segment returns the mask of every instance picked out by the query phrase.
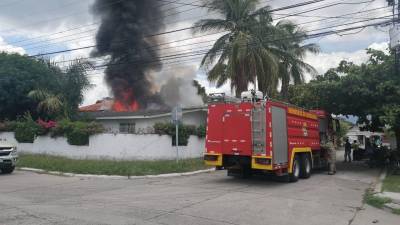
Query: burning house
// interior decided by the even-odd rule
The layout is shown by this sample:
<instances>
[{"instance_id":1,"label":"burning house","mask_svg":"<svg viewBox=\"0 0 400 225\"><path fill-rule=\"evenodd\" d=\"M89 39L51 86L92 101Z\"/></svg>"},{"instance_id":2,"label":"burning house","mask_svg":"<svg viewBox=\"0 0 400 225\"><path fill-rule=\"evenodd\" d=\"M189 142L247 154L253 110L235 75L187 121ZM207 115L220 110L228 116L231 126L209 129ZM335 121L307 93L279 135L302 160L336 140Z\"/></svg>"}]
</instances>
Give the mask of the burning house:
<instances>
[{"instance_id":1,"label":"burning house","mask_svg":"<svg viewBox=\"0 0 400 225\"><path fill-rule=\"evenodd\" d=\"M149 133L156 122L169 122L171 109L175 105L179 104L184 106L183 113L183 123L197 126L206 123L207 112L201 99L192 85L196 72L192 65L184 68L177 68L170 72L163 71L159 45L165 45L163 38L155 34L164 31L162 4L156 0L114 1L104 0L96 0L92 10L95 16L99 18L101 22L96 35L96 48L91 52L92 56L105 58L105 63L98 66L104 67L105 80L113 97L101 100L92 105L81 107L80 111L94 118L103 124L109 132L136 133Z\"/></svg>"}]
</instances>

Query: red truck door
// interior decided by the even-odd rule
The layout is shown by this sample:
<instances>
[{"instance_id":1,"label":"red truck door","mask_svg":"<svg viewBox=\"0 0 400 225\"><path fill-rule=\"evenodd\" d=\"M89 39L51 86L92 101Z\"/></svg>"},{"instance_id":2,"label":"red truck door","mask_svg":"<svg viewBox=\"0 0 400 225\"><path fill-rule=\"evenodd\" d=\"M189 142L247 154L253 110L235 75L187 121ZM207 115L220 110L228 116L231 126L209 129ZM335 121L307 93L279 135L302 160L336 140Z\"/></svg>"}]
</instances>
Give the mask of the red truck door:
<instances>
[{"instance_id":1,"label":"red truck door","mask_svg":"<svg viewBox=\"0 0 400 225\"><path fill-rule=\"evenodd\" d=\"M223 150L223 154L234 155L241 155L250 156L252 155L251 140L251 112L244 107L233 107L226 110L223 117L223 137L222 142Z\"/></svg>"}]
</instances>

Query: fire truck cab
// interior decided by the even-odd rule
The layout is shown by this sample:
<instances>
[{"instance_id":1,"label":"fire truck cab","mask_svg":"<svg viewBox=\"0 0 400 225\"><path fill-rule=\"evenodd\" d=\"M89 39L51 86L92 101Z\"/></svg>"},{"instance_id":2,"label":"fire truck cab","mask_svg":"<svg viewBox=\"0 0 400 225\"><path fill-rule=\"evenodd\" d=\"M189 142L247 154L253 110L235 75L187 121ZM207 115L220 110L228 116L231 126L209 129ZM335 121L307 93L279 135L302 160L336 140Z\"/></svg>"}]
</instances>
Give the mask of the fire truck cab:
<instances>
[{"instance_id":1,"label":"fire truck cab","mask_svg":"<svg viewBox=\"0 0 400 225\"><path fill-rule=\"evenodd\" d=\"M240 175L245 177L255 173L272 173L279 176L287 175L290 181L294 182L301 178L310 178L312 168L326 166L326 153L320 144L326 137L329 127L332 127L328 114L323 111L308 111L285 103L264 98L261 92L252 91L243 93L240 100L228 97L223 94L211 94L208 106L208 114L205 151L204 159L206 164L214 166L219 169L228 169L228 175Z\"/></svg>"}]
</instances>

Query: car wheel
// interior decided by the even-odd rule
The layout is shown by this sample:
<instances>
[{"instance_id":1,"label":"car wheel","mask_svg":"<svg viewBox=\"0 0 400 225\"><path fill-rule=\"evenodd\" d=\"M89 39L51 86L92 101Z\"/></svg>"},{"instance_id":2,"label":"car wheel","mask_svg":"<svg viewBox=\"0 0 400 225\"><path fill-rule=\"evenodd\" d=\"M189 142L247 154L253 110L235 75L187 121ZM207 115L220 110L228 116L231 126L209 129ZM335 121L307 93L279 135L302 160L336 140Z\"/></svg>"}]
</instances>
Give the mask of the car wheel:
<instances>
[{"instance_id":1,"label":"car wheel","mask_svg":"<svg viewBox=\"0 0 400 225\"><path fill-rule=\"evenodd\" d=\"M15 168L15 166L8 166L10 167L6 167L2 169L1 170L3 174L9 174L13 172Z\"/></svg>"},{"instance_id":2,"label":"car wheel","mask_svg":"<svg viewBox=\"0 0 400 225\"><path fill-rule=\"evenodd\" d=\"M300 158L300 178L309 178L311 175L312 166L309 154L302 154Z\"/></svg>"}]
</instances>

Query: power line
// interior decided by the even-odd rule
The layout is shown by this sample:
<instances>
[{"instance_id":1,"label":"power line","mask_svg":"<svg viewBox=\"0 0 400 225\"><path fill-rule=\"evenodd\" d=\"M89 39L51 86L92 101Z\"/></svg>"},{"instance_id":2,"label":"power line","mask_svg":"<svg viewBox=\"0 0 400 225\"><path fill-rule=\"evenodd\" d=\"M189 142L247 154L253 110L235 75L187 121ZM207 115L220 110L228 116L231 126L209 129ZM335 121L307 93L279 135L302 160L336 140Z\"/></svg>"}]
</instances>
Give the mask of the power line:
<instances>
[{"instance_id":1,"label":"power line","mask_svg":"<svg viewBox=\"0 0 400 225\"><path fill-rule=\"evenodd\" d=\"M334 26L328 26L316 29L310 30L307 32L312 32L324 30L333 28L338 27L352 25L359 23L371 21L373 20L384 19L391 17L391 15L387 15L389 16L385 16L358 21L341 24ZM215 40L208 40L206 41L200 42L177 46L173 46L165 48L157 49L157 51L173 48L189 46L194 45L207 43L217 41ZM183 41L194 39L194 38L188 38L186 39L178 40L165 43L158 44L147 48L146 49L150 50L153 48L178 42ZM203 35L195 38L199 38L202 37L212 35L225 33L227 31L221 31L223 32L218 32L210 34ZM58 63L62 63L74 61L75 60L66 60L59 62L55 62ZM210 47L213 45L209 45L207 46L203 46L203 48L206 47ZM92 57L87 57L89 58L82 58L85 59L89 59ZM155 49L152 51L156 51Z\"/></svg>"},{"instance_id":2,"label":"power line","mask_svg":"<svg viewBox=\"0 0 400 225\"><path fill-rule=\"evenodd\" d=\"M278 11L278 10L290 8L297 7L317 2L326 1L324 0L321 0L317 1L311 1L299 4L291 5L275 9L271 10L272 11ZM92 30L82 31L80 32L75 34L71 34L64 36L65 37L69 36L73 36L77 34L91 32L91 31L95 31L97 29L90 29ZM43 42L41 41L37 41L39 42L31 43L30 43L26 45L18 46L19 47L24 47L29 46ZM20 42L26 41L28 39L23 40L9 43L10 44L14 44ZM337 3L326 6L324 6L324 8L333 6L338 4L342 4L342 3ZM182 11L176 13L165 16L163 19L169 16L177 14L182 13ZM64 37L57 37L58 38L49 39L46 41L50 41L56 39L60 39ZM97 21L96 23L88 24L90 25L94 25L99 24ZM53 33L56 34L63 33L67 31L63 31L61 32ZM46 47L52 45L52 43L45 45ZM68 31L78 29L80 28L78 28L73 28ZM298 14L304 13L310 11L303 11L305 12L297 13ZM174 2L176 4L184 4L182 3L177 3L175 0ZM35 37L31 39L35 39L39 38L39 37ZM171 1L167 1L169 2L165 4L172 3ZM33 49L39 48L39 46L35 47ZM74 40L81 39L79 38L75 38ZM185 3L185 5L189 4L191 3ZM190 9L188 10L193 10L194 8ZM313 11L317 10L319 9L315 9ZM26 49L28 50L32 49L31 47L30 49ZM43 36L39 36L42 37L45 35L41 35ZM197 2L199 1L195 1L193 2ZM88 37L90 36L86 36L84 37ZM344 4L346 4L347 3L343 3ZM13 48L12 46L11 49Z\"/></svg>"},{"instance_id":3,"label":"power line","mask_svg":"<svg viewBox=\"0 0 400 225\"><path fill-rule=\"evenodd\" d=\"M44 53L33 55L30 57L35 57L49 55L62 53L80 50L97 47L96 46L98 45L90 45L92 46L88 46L70 49L65 50L57 51L52 52ZM282 7L275 9L270 10L270 12L272 12L289 9L291 8L300 7L306 5L313 4L318 2L327 1L325 0L315 0L313 1L309 1L301 3L291 5ZM194 28L196 28L196 26L190 26L192 27L188 27L174 30L158 33L149 35L146 37L151 37L168 34L181 31L190 30ZM126 41L128 40L123 40Z\"/></svg>"},{"instance_id":4,"label":"power line","mask_svg":"<svg viewBox=\"0 0 400 225\"><path fill-rule=\"evenodd\" d=\"M100 20L99 22L92 23L84 26L80 26L67 30L51 34L49 35L54 35L67 32L73 30L74 30L87 26L89 26L101 24ZM194 8L190 8L192 9L188 9L165 15L165 16L160 18L156 18L154 21L156 21L167 18L167 17L190 11L191 10L196 9ZM49 36L47 35L41 35L36 37L22 40L17 41L8 43L9 44L13 44L28 41L34 39L43 38L41 37ZM85 33L96 30L97 29L91 29L93 30L89 30L81 32L79 33ZM182 7L182 6L172 8L174 9ZM43 42L41 41L37 42L35 43L38 43ZM68 35L66 36L70 36L72 35ZM27 44L30 45L32 44ZM116 1L115 3L117 3ZM60 36L59 38L61 38ZM56 39L58 39L57 37ZM19 47L21 47L20 45Z\"/></svg>"},{"instance_id":5,"label":"power line","mask_svg":"<svg viewBox=\"0 0 400 225\"><path fill-rule=\"evenodd\" d=\"M354 30L373 26L377 26L386 25L391 23L391 20L385 20L387 21L374 23L364 25L345 28L316 33L300 36L295 37L281 38L273 40L268 41L268 42L272 42L281 41L286 39L299 38L310 39L319 37L332 35ZM102 68L110 66L127 64L134 65L136 64L134 63L140 63L140 65L155 63L160 63L160 60L177 59L184 58L194 56L198 56L203 55L209 50L197 50L199 51L195 51L190 54L188 53L174 54L163 56L157 59L150 62L144 62L140 60L130 61L131 62L113 63L108 63L101 65L96 66L93 68Z\"/></svg>"}]
</instances>

